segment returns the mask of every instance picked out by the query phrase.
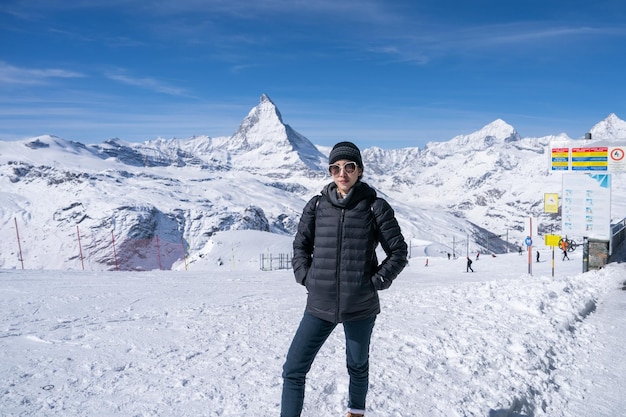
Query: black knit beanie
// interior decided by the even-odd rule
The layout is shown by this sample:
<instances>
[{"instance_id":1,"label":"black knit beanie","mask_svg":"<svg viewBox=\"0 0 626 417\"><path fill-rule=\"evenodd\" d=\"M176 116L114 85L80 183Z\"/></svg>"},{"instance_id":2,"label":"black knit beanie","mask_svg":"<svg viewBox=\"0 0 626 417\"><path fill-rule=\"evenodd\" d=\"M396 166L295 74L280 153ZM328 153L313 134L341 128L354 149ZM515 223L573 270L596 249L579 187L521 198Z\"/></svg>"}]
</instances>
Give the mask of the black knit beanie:
<instances>
[{"instance_id":1,"label":"black knit beanie","mask_svg":"<svg viewBox=\"0 0 626 417\"><path fill-rule=\"evenodd\" d=\"M333 164L340 160L347 160L351 161L356 162L359 167L363 168L362 157L359 148L354 144L350 142L344 141L336 144L331 151L329 157L329 164Z\"/></svg>"}]
</instances>

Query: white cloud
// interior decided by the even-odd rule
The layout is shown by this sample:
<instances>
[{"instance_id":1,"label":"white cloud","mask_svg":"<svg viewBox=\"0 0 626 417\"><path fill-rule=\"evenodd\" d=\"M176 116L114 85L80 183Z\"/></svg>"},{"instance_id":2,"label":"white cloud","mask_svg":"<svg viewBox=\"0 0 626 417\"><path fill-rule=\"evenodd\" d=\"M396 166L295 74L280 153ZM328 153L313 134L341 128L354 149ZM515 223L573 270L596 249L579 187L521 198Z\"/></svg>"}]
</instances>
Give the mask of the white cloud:
<instances>
[{"instance_id":1,"label":"white cloud","mask_svg":"<svg viewBox=\"0 0 626 417\"><path fill-rule=\"evenodd\" d=\"M0 84L20 84L25 85L46 84L50 79L57 78L78 78L85 77L85 75L78 72L55 68L45 69L22 68L14 66L0 60Z\"/></svg>"},{"instance_id":2,"label":"white cloud","mask_svg":"<svg viewBox=\"0 0 626 417\"><path fill-rule=\"evenodd\" d=\"M150 77L140 78L136 78L121 74L107 74L107 78L121 83L138 87L160 93L177 96L185 96L186 94L184 89L168 85L160 81Z\"/></svg>"}]
</instances>

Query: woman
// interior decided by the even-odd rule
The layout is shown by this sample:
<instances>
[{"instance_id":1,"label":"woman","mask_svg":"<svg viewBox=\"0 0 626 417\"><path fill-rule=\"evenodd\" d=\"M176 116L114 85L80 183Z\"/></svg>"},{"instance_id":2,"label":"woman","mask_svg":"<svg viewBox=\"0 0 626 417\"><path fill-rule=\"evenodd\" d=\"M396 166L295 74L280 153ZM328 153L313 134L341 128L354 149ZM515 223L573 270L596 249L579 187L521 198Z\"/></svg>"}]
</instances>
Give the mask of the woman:
<instances>
[{"instance_id":1,"label":"woman","mask_svg":"<svg viewBox=\"0 0 626 417\"><path fill-rule=\"evenodd\" d=\"M305 312L288 352L283 369L283 385L281 417L299 417L303 407L306 376L318 352L339 322L343 324L346 341L346 360L350 379L349 386L348 417L363 417L365 410L365 403L368 386L370 340L376 317L381 310L377 291L389 288L392 282L407 264L407 247L393 210L385 200L377 197L374 189L362 182L363 166L360 150L352 142L340 142L333 147L329 157L329 171L334 180L322 190L321 195L310 200L304 208L293 244L293 267L296 281L306 287L308 294ZM379 242L387 255L382 263L378 263L375 249Z\"/></svg>"}]
</instances>

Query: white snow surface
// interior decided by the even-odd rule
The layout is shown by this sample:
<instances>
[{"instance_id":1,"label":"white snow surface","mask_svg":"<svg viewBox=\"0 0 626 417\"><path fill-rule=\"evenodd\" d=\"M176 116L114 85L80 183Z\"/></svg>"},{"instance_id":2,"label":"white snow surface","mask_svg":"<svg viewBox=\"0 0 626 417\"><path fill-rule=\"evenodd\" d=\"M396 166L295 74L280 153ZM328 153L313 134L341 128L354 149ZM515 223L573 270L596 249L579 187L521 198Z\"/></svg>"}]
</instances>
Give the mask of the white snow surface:
<instances>
[{"instance_id":1,"label":"white snow surface","mask_svg":"<svg viewBox=\"0 0 626 417\"><path fill-rule=\"evenodd\" d=\"M291 238L263 232L237 231L215 234L210 259L222 259L200 271L107 272L0 270L0 416L279 416L283 360L305 307L306 291L295 282L291 270L260 271L259 249L290 250ZM366 416L493 417L618 417L626 410L626 364L623 337L626 332L626 292L622 290L626 273L626 263L614 263L598 271L582 273L581 251L572 252L570 261L562 261L557 252L553 271L550 251L544 250L541 262L528 265L528 254L483 255L473 263L474 273L465 273L465 259L430 258L414 257L389 290L381 292L382 313L378 316L371 349L370 386ZM308 377L303 416L345 416L348 380L345 364L343 330L339 325L319 354Z\"/></svg>"}]
</instances>

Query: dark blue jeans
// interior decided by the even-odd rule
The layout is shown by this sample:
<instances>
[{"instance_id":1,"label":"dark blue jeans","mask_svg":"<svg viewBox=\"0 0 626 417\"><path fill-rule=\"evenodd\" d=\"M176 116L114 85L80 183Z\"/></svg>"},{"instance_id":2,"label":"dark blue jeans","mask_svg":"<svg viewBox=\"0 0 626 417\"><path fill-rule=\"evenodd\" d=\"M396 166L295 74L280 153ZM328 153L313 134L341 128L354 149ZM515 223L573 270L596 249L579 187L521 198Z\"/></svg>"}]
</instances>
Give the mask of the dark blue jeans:
<instances>
[{"instance_id":1,"label":"dark blue jeans","mask_svg":"<svg viewBox=\"0 0 626 417\"><path fill-rule=\"evenodd\" d=\"M305 312L289 349L283 369L283 386L281 412L281 417L299 417L303 407L306 376L317 354L337 324L320 319ZM375 316L366 319L346 322L343 323L346 340L346 357L347 367L350 378L348 407L355 409L365 409L365 402L368 389L369 361L369 349L371 337L375 321Z\"/></svg>"}]
</instances>

